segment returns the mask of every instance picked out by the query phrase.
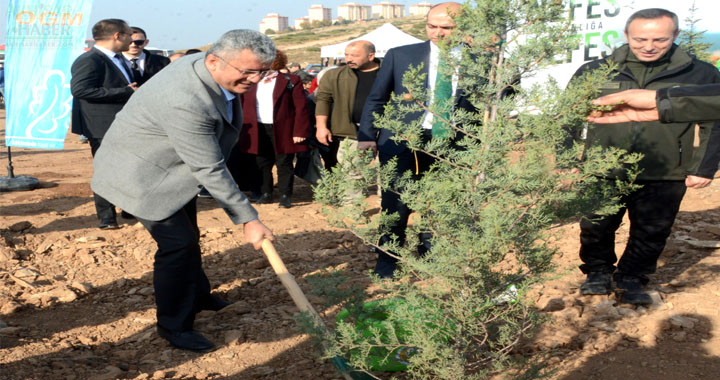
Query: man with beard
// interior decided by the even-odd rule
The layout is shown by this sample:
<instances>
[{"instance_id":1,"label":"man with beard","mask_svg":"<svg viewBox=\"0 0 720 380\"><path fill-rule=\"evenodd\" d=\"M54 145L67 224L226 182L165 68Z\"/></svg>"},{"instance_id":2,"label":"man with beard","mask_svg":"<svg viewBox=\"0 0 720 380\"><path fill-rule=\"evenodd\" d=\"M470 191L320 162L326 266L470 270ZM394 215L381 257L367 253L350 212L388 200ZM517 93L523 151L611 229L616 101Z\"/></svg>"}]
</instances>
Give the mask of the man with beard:
<instances>
[{"instance_id":1,"label":"man with beard","mask_svg":"<svg viewBox=\"0 0 720 380\"><path fill-rule=\"evenodd\" d=\"M359 40L348 44L345 50L345 66L331 70L325 73L315 93L317 99L315 112L316 126L316 138L318 142L329 147L329 152L323 155L326 169L332 168L340 160L347 155L347 149L356 149L357 131L362 114L364 104L377 75L380 65L375 56L375 46L370 41ZM346 139L351 140L341 144Z\"/></svg>"}]
</instances>

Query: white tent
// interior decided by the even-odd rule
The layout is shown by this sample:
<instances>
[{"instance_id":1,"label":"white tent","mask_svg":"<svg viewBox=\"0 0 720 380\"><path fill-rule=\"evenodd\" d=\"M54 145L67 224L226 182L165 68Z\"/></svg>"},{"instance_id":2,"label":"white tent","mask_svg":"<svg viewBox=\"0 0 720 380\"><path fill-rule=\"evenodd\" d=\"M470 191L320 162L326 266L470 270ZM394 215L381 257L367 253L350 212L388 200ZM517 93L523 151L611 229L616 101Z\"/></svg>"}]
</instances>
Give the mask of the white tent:
<instances>
[{"instance_id":1,"label":"white tent","mask_svg":"<svg viewBox=\"0 0 720 380\"><path fill-rule=\"evenodd\" d=\"M416 43L423 42L423 41L408 34L399 29L390 23L386 23L380 27L362 36L355 39L334 45L324 46L321 49L321 58L344 58L344 51L346 46L353 41L362 40L367 40L371 42L375 45L376 50L375 57L382 58L390 48Z\"/></svg>"}]
</instances>

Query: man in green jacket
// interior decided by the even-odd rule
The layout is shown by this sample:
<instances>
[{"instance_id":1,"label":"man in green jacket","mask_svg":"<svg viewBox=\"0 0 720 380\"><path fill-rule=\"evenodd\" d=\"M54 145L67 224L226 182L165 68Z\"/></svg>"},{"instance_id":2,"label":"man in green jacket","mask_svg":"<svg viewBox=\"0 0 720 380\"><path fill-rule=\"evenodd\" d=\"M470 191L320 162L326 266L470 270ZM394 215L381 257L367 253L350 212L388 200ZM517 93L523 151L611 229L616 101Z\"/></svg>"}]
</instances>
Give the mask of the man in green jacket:
<instances>
[{"instance_id":1,"label":"man in green jacket","mask_svg":"<svg viewBox=\"0 0 720 380\"><path fill-rule=\"evenodd\" d=\"M694 123L625 122L589 128L586 146L616 147L631 152L643 153L643 157L639 163L641 171L636 182L643 187L621 199L622 208L616 214L604 216L590 215L581 221L581 240L580 257L583 262L580 268L588 277L580 288L581 294L610 294L612 278L621 302L633 304L649 304L653 301L644 288L648 281L647 275L655 272L657 260L663 249L687 187L700 188L709 185L718 167L717 155L706 153L712 124L702 124L700 131L700 146L694 149ZM720 73L711 65L691 57L673 42L679 33L677 15L664 9L644 9L633 14L626 23L625 33L628 44L616 49L608 58L586 63L574 76L596 68L610 59L617 65L614 78L602 85L602 95L633 89L657 90L679 86L720 83ZM630 235L623 255L618 262L614 249L616 232L627 209L630 221ZM609 176L608 180L615 180L615 176Z\"/></svg>"},{"instance_id":2,"label":"man in green jacket","mask_svg":"<svg viewBox=\"0 0 720 380\"><path fill-rule=\"evenodd\" d=\"M315 114L316 118L316 137L319 142L330 147L331 152L329 162L325 165L328 170L345 156L348 149L354 149L356 145L357 127L361 118L363 106L377 75L380 64L375 58L375 46L370 41L359 40L348 44L345 50L345 66L326 72L315 92L317 99ZM345 139L351 140L340 144Z\"/></svg>"}]
</instances>

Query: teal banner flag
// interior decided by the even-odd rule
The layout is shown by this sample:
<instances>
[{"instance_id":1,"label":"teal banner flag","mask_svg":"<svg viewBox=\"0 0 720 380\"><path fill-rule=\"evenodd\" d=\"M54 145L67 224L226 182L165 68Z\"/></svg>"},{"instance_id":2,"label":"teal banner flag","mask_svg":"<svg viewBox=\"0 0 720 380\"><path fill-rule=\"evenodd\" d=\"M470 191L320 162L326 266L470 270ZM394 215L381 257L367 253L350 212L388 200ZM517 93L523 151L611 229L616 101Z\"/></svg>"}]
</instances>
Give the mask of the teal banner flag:
<instances>
[{"instance_id":1,"label":"teal banner flag","mask_svg":"<svg viewBox=\"0 0 720 380\"><path fill-rule=\"evenodd\" d=\"M84 51L92 0L9 0L8 9L5 72L6 125L5 140L7 146L49 149L62 149L70 121L72 102L70 87L70 65Z\"/></svg>"}]
</instances>

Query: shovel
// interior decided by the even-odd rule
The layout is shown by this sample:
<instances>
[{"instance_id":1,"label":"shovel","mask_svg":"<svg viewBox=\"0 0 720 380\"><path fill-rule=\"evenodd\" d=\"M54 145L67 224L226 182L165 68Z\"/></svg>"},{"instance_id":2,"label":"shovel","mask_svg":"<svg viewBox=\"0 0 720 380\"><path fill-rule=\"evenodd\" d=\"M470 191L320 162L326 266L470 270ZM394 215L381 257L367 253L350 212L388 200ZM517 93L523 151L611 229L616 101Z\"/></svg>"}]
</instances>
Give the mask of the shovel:
<instances>
[{"instance_id":1,"label":"shovel","mask_svg":"<svg viewBox=\"0 0 720 380\"><path fill-rule=\"evenodd\" d=\"M303 312L308 312L312 317L316 326L327 329L321 318L309 302L292 275L288 271L271 242L267 239L262 242L262 249L274 271L290 295L297 307ZM361 372L355 371L349 366L344 358L336 356L331 358L331 362L340 372L346 380L371 380L376 378Z\"/></svg>"}]
</instances>

